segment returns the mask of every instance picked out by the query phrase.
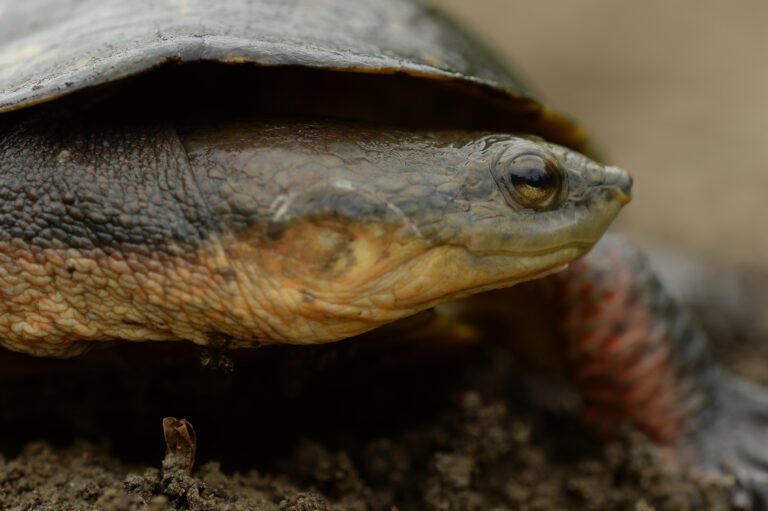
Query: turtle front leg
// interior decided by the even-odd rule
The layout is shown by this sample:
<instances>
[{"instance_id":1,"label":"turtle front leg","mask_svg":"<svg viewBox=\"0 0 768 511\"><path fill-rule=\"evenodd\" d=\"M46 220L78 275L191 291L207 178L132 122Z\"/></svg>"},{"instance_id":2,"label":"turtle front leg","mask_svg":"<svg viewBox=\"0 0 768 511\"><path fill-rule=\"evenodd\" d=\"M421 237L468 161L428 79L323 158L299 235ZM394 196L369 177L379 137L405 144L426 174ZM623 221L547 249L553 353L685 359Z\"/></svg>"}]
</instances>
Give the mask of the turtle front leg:
<instances>
[{"instance_id":1,"label":"turtle front leg","mask_svg":"<svg viewBox=\"0 0 768 511\"><path fill-rule=\"evenodd\" d=\"M768 496L768 389L742 381L720 369L711 355L706 334L689 313L666 293L643 254L618 240L609 238L598 244L592 252L562 273L549 278L549 284L562 307L559 324L567 349L567 356L572 375L583 398L585 419L600 432L609 435L628 422L643 431L664 448L674 461L694 474L731 473L754 490L758 498Z\"/></svg>"}]
</instances>

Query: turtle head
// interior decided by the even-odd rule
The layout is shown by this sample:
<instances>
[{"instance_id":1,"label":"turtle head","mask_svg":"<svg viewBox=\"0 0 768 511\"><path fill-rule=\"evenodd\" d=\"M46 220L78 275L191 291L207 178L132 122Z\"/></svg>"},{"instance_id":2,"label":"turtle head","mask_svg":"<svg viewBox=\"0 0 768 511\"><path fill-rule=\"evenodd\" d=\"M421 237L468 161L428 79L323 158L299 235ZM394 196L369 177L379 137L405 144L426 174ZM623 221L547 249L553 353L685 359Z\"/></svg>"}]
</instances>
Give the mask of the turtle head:
<instances>
[{"instance_id":1,"label":"turtle head","mask_svg":"<svg viewBox=\"0 0 768 511\"><path fill-rule=\"evenodd\" d=\"M201 148L188 141L193 167L215 166L220 177L214 190L198 177L214 210L227 211L220 242L237 282L238 308L252 311L256 336L280 342L324 342L351 336L455 298L530 280L564 268L571 261L588 251L598 240L630 196L631 178L625 171L597 163L576 152L530 136L452 131L404 131L348 125L318 124L237 127L236 144L230 136L217 141L208 133Z\"/></svg>"},{"instance_id":2,"label":"turtle head","mask_svg":"<svg viewBox=\"0 0 768 511\"><path fill-rule=\"evenodd\" d=\"M478 148L468 156L475 170L467 177L474 192L468 196L465 214L451 214L445 221L450 224L451 240L442 240L473 272L461 272L471 277L463 294L512 285L521 281L533 279L564 268L571 261L587 252L601 237L620 210L631 198L632 178L624 169L600 164L573 150L530 136L495 135L484 137L470 145Z\"/></svg>"}]
</instances>

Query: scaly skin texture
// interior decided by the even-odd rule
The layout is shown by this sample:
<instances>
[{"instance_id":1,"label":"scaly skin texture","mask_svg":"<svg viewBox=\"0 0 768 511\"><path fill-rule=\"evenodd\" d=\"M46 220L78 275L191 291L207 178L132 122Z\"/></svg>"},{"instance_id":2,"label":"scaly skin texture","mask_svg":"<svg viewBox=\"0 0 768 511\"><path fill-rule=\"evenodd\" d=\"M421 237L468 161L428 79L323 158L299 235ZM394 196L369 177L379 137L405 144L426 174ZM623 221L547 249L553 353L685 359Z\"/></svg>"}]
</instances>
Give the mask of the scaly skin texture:
<instances>
[{"instance_id":1,"label":"scaly skin texture","mask_svg":"<svg viewBox=\"0 0 768 511\"><path fill-rule=\"evenodd\" d=\"M451 131L406 131L324 121L249 121L216 125L127 118L116 121L113 114L78 114L77 120L62 116L33 118L2 127L0 145L0 340L10 349L41 355L73 355L91 340L191 340L204 345L223 333L236 347L268 342L311 343L343 339L458 296L510 285L557 270L586 251L597 240L628 197L631 180L621 169L603 167L569 150L534 139L503 134ZM565 185L556 206L542 212L506 200L497 179L509 170L509 155L532 150L544 151L559 162Z\"/></svg>"},{"instance_id":2,"label":"scaly skin texture","mask_svg":"<svg viewBox=\"0 0 768 511\"><path fill-rule=\"evenodd\" d=\"M621 426L631 424L644 432L662 447L671 462L695 475L727 473L736 476L739 486L749 492L754 509L763 509L768 500L768 393L765 389L740 380L717 366L711 354L707 335L692 315L669 295L657 278L646 257L623 240L607 237L589 254L563 272L548 278L549 292L560 306L559 327L568 367L583 399L585 420L597 431L607 436L614 435Z\"/></svg>"},{"instance_id":3,"label":"scaly skin texture","mask_svg":"<svg viewBox=\"0 0 768 511\"><path fill-rule=\"evenodd\" d=\"M560 320L572 374L586 401L585 419L598 431L607 436L613 435L627 421L631 422L658 442L672 445L690 432L692 418L711 408L717 370L709 349L705 333L687 311L669 296L656 278L645 257L632 247L613 238L599 245L590 256L575 263L567 271L550 279L556 286L556 294L561 301L562 316Z\"/></svg>"}]
</instances>

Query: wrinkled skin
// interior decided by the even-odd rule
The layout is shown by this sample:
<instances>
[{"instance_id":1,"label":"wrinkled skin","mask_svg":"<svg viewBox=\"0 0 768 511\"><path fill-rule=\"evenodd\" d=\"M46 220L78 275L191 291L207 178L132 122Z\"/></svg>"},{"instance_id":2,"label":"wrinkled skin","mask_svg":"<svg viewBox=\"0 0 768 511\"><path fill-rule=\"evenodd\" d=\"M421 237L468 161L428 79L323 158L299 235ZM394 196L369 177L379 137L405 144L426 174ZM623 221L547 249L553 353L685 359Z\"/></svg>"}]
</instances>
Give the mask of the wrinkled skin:
<instances>
[{"instance_id":1,"label":"wrinkled skin","mask_svg":"<svg viewBox=\"0 0 768 511\"><path fill-rule=\"evenodd\" d=\"M0 339L10 349L40 355L70 355L92 340L191 340L203 345L225 337L234 347L266 343L316 343L343 339L460 296L511 285L556 271L585 252L597 241L627 199L632 182L624 170L600 165L572 151L534 138L478 132L397 130L327 121L252 121L211 124L130 121L120 124L95 114L78 119L32 120L5 128L0 144ZM552 203L542 210L517 203L507 177L519 154L542 153L558 167L559 182Z\"/></svg>"}]
</instances>

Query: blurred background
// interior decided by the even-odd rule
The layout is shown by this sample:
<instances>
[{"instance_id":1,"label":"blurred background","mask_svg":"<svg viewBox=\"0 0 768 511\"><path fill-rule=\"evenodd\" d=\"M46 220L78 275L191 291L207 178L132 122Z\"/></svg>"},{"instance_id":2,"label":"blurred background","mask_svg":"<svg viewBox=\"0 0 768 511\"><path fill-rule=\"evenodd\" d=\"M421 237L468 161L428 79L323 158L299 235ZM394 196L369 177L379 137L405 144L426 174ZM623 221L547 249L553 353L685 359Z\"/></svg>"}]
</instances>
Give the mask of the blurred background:
<instances>
[{"instance_id":1,"label":"blurred background","mask_svg":"<svg viewBox=\"0 0 768 511\"><path fill-rule=\"evenodd\" d=\"M579 120L608 160L631 171L636 178L635 199L621 216L621 225L635 237L680 245L706 259L759 265L768 269L768 3L763 0L716 1L712 0L646 0L642 2L615 0L542 1L538 0L434 0L497 50L532 86L547 103Z\"/></svg>"}]
</instances>

